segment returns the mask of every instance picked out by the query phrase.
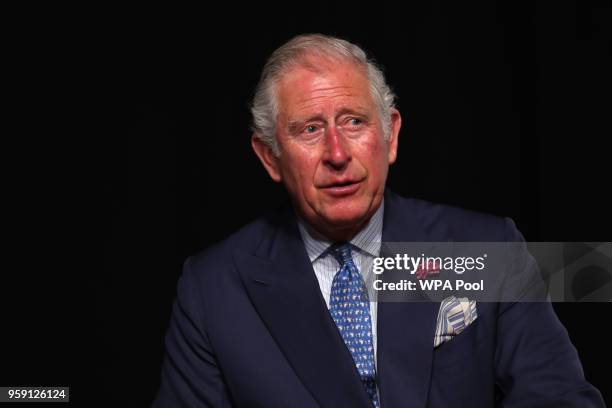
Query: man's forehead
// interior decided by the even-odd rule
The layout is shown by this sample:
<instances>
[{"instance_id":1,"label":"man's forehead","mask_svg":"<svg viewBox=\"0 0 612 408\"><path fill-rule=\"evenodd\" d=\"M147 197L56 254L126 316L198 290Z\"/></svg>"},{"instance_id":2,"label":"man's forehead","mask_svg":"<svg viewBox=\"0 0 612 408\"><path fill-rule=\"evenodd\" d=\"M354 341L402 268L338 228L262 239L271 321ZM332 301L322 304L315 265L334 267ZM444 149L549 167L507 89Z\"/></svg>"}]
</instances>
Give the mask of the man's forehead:
<instances>
[{"instance_id":1,"label":"man's forehead","mask_svg":"<svg viewBox=\"0 0 612 408\"><path fill-rule=\"evenodd\" d=\"M284 72L281 73L279 82L291 82L297 79L308 76L312 77L341 76L348 78L366 78L366 71L364 66L355 62L351 59L323 56L308 55L300 58L285 68Z\"/></svg>"},{"instance_id":2,"label":"man's forehead","mask_svg":"<svg viewBox=\"0 0 612 408\"><path fill-rule=\"evenodd\" d=\"M314 70L306 66L296 66L285 73L279 82L278 93L281 111L291 110L314 109L320 109L320 102L330 102L337 105L337 109L346 109L351 108L365 110L371 105L372 101L368 80L362 67L346 62L334 65L327 65L328 61L323 65ZM343 106L347 104L352 106Z\"/></svg>"}]
</instances>

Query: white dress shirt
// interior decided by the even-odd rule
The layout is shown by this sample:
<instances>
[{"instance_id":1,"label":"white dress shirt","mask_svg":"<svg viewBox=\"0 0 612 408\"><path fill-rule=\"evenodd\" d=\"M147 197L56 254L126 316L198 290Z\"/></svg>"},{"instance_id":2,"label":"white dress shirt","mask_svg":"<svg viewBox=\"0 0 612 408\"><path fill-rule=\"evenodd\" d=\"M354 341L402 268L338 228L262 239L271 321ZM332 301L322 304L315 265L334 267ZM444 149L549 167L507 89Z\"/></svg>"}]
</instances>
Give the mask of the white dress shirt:
<instances>
[{"instance_id":1,"label":"white dress shirt","mask_svg":"<svg viewBox=\"0 0 612 408\"><path fill-rule=\"evenodd\" d=\"M377 304L372 287L375 276L372 269L373 259L379 256L381 245L384 204L384 199L380 206L364 228L353 237L350 242L352 246L352 258L363 278L370 297L370 314L372 325L372 334L375 364L376 364L377 334ZM313 229L304 221L298 217L298 226L308 255L313 267L322 294L329 309L332 283L336 273L340 270L341 266L336 259L328 250L334 242Z\"/></svg>"}]
</instances>

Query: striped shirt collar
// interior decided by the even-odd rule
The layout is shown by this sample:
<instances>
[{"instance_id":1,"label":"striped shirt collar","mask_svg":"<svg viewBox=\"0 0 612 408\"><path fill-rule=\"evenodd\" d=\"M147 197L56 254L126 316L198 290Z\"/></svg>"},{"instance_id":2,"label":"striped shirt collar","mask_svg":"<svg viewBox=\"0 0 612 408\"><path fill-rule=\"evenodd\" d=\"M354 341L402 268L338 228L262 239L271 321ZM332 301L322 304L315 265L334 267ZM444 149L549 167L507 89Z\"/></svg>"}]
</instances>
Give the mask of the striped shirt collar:
<instances>
[{"instance_id":1,"label":"striped shirt collar","mask_svg":"<svg viewBox=\"0 0 612 408\"><path fill-rule=\"evenodd\" d=\"M351 239L350 243L355 247L362 251L375 257L379 256L381 244L384 207L384 198L379 207L370 219L365 227L360 231ZM308 255L311 262L322 256L325 252L334 242L314 229L298 216L297 219L300 232Z\"/></svg>"}]
</instances>

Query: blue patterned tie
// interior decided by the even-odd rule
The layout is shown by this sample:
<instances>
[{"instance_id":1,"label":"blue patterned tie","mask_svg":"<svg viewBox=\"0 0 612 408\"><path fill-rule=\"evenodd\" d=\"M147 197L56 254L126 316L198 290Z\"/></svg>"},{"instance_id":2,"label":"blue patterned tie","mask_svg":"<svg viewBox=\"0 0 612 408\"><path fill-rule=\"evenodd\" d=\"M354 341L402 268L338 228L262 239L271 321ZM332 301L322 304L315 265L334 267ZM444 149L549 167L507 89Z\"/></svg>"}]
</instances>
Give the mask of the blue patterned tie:
<instances>
[{"instance_id":1,"label":"blue patterned tie","mask_svg":"<svg viewBox=\"0 0 612 408\"><path fill-rule=\"evenodd\" d=\"M331 248L331 252L341 265L341 269L337 272L333 280L330 299L330 312L347 347L350 351L366 391L370 398L374 407L379 408L379 402L376 388L374 356L372 333L369 309L370 304L368 294L362 277L354 263L351 254L351 244L345 243Z\"/></svg>"}]
</instances>

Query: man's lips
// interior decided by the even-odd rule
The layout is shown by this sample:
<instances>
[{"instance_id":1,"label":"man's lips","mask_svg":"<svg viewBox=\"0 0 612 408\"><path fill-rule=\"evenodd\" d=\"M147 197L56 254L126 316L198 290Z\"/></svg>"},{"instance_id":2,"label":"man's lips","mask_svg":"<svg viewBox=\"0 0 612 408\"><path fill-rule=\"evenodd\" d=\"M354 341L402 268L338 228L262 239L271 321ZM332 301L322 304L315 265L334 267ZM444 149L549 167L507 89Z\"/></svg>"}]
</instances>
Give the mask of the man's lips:
<instances>
[{"instance_id":1,"label":"man's lips","mask_svg":"<svg viewBox=\"0 0 612 408\"><path fill-rule=\"evenodd\" d=\"M360 187L363 180L356 180L358 181L350 180L342 180L333 183L327 184L319 188L328 194L337 197L347 196L352 194L356 192Z\"/></svg>"}]
</instances>

